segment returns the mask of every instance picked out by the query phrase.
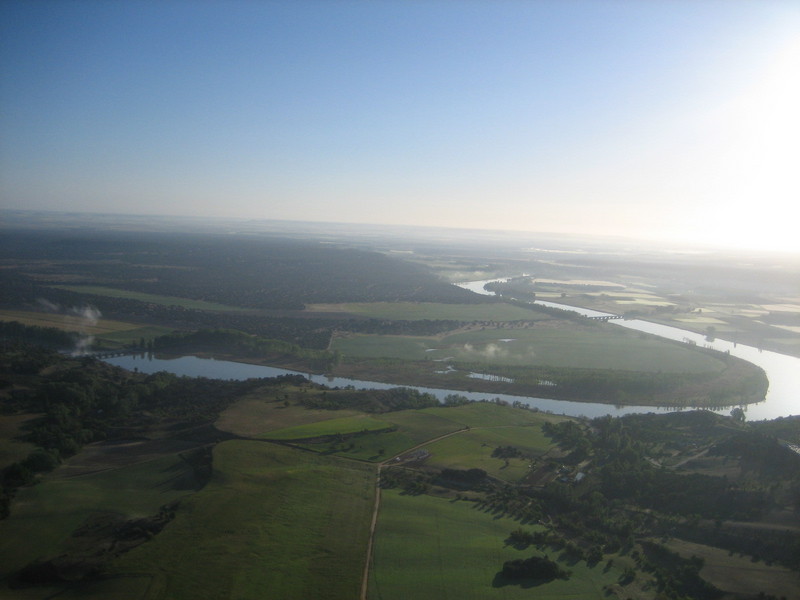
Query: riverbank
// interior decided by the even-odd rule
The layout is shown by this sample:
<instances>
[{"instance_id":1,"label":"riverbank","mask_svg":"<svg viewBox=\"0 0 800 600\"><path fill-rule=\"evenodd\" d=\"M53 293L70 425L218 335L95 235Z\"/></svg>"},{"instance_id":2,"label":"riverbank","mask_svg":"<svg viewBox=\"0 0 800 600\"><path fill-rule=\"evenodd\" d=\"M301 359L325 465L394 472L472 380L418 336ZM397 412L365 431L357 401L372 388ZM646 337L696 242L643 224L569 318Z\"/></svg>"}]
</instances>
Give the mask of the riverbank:
<instances>
[{"instance_id":1,"label":"riverbank","mask_svg":"<svg viewBox=\"0 0 800 600\"><path fill-rule=\"evenodd\" d=\"M380 383L386 385L445 389L457 392L491 394L548 399L581 403L599 403L620 406L645 406L657 408L727 408L762 402L769 383L763 370L743 360L723 355L726 367L720 373L682 374L665 374L589 369L570 369L506 367L500 372L487 365L461 365L455 362L443 370L441 364L428 361L414 361L371 359L345 359L323 374L307 361L291 357L252 357L220 352L197 351L184 353L195 357L286 370L325 378L348 379ZM168 360L180 355L157 355Z\"/></svg>"}]
</instances>

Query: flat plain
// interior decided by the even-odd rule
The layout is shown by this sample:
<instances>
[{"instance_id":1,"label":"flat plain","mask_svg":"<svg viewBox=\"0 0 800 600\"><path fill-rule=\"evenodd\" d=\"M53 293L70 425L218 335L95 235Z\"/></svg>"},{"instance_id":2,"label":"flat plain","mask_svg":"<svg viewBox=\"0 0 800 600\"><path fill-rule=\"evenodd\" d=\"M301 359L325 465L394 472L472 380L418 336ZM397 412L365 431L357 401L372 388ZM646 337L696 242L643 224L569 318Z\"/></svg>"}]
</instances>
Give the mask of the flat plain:
<instances>
[{"instance_id":1,"label":"flat plain","mask_svg":"<svg viewBox=\"0 0 800 600\"><path fill-rule=\"evenodd\" d=\"M537 365L559 367L572 367L657 372L687 372L691 373L720 371L725 367L721 360L706 354L701 354L693 348L608 324L588 326L560 322L558 326L537 325L531 328L506 328L488 327L437 337L380 335L353 335L336 337L331 348L341 351L344 355L363 358L382 357L410 360L479 363L513 366Z\"/></svg>"},{"instance_id":2,"label":"flat plain","mask_svg":"<svg viewBox=\"0 0 800 600\"><path fill-rule=\"evenodd\" d=\"M376 600L430 600L453 599L482 600L494 598L509 600L534 597L538 599L563 598L604 599L603 585L614 583L619 576L616 569L605 571L602 564L590 567L584 562L559 564L573 573L569 581L557 580L547 583L512 583L504 580L499 574L505 561L543 554L533 548L519 550L504 542L511 532L519 527L519 522L480 509L473 503L423 495L417 496L391 489L382 491L381 512L378 522L373 565L370 574L369 600ZM526 526L529 530L537 531L537 526Z\"/></svg>"},{"instance_id":3,"label":"flat plain","mask_svg":"<svg viewBox=\"0 0 800 600\"><path fill-rule=\"evenodd\" d=\"M164 598L219 598L264 599L266 589L272 598L314 598L325 599L356 598L360 587L374 491L374 469L368 465L302 452L263 442L234 440L217 445L214 452L214 473L208 485L189 500L171 525L151 543L132 550L117 566L119 573L143 571L155 573L164 580Z\"/></svg>"}]
</instances>

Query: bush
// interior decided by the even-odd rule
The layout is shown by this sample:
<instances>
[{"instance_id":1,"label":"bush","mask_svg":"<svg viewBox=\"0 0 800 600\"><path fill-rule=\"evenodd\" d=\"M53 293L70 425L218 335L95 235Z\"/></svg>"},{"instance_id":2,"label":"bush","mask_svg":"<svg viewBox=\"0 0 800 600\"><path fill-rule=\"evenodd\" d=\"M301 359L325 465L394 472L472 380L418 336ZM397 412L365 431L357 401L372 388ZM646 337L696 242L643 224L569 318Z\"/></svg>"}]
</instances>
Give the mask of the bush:
<instances>
[{"instance_id":1,"label":"bush","mask_svg":"<svg viewBox=\"0 0 800 600\"><path fill-rule=\"evenodd\" d=\"M505 562L503 566L502 575L510 579L533 579L545 581L550 581L557 578L568 579L570 575L568 572L560 568L557 563L545 557L540 557L534 556L527 559L517 559Z\"/></svg>"}]
</instances>

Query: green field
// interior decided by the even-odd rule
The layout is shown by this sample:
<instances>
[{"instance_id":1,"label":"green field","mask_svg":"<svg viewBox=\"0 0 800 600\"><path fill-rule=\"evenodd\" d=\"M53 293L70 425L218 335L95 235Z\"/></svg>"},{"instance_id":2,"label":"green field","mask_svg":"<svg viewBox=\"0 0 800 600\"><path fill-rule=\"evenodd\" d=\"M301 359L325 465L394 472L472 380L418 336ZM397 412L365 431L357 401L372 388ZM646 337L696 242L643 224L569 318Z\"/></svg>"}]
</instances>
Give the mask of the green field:
<instances>
[{"instance_id":1,"label":"green field","mask_svg":"<svg viewBox=\"0 0 800 600\"><path fill-rule=\"evenodd\" d=\"M232 311L240 311L247 310L242 308L210 302L185 298L145 293L100 286L84 285L55 285L51 287L79 293L135 300L168 306L179 306L184 308L202 310L227 312Z\"/></svg>"},{"instance_id":2,"label":"green field","mask_svg":"<svg viewBox=\"0 0 800 600\"><path fill-rule=\"evenodd\" d=\"M0 523L0 579L39 558L52 558L64 551L71 533L94 514L110 512L132 518L156 514L161 506L184 496L194 490L196 485L191 468L177 454L127 467L69 479L47 478L36 486L20 488L11 507L11 515ZM0 586L0 598L46 598L54 590L41 588L31 591L31 596L21 596L19 590L12 592Z\"/></svg>"},{"instance_id":3,"label":"green field","mask_svg":"<svg viewBox=\"0 0 800 600\"><path fill-rule=\"evenodd\" d=\"M539 552L531 547L522 551L503 544L509 533L519 527L519 522L479 510L470 502L449 500L423 495L419 496L405 495L396 490L383 490L375 542L368 594L370 600L409 600L469 600L533 598L541 599L560 598L603 599L602 585L614 582L620 574L614 569L604 572L602 564L590 569L584 561L571 565L561 563L561 567L571 570L573 574L569 581L558 580L533 587L507 583L497 577L505 561L517 558L526 558Z\"/></svg>"},{"instance_id":4,"label":"green field","mask_svg":"<svg viewBox=\"0 0 800 600\"><path fill-rule=\"evenodd\" d=\"M389 428L394 425L390 422L362 414L358 415L338 418L328 419L314 423L285 428L270 432L259 436L267 439L284 440L303 439L340 434L344 435L366 431L371 431Z\"/></svg>"},{"instance_id":5,"label":"green field","mask_svg":"<svg viewBox=\"0 0 800 600\"><path fill-rule=\"evenodd\" d=\"M55 328L94 336L98 341L105 342L106 346L110 345L119 346L137 342L142 338L149 339L171 332L170 328L155 326L142 326L138 324L101 318L91 324L83 318L73 315L12 310L0 310L0 321L16 321L24 325Z\"/></svg>"},{"instance_id":6,"label":"green field","mask_svg":"<svg viewBox=\"0 0 800 600\"><path fill-rule=\"evenodd\" d=\"M499 322L545 320L552 318L534 309L528 309L504 303L466 304L451 304L419 302L379 302L375 303L308 304L306 310L312 312L341 312L369 318L400 320L454 320L471 322L476 321L495 321Z\"/></svg>"},{"instance_id":7,"label":"green field","mask_svg":"<svg viewBox=\"0 0 800 600\"><path fill-rule=\"evenodd\" d=\"M544 421L559 422L568 418L565 417L497 404L489 402L475 402L453 407L435 407L424 410L425 414L437 415L450 419L460 424L476 427L519 426L526 425L541 425Z\"/></svg>"},{"instance_id":8,"label":"green field","mask_svg":"<svg viewBox=\"0 0 800 600\"><path fill-rule=\"evenodd\" d=\"M432 454L425 464L433 467L459 469L481 468L493 476L508 482L518 482L530 473L531 458L540 456L552 448L553 444L549 438L545 437L539 427L519 427L505 426L482 429L473 429L442 439L425 447ZM492 452L499 446L513 446L525 454L524 458L511 458L507 461L501 458L492 457Z\"/></svg>"},{"instance_id":9,"label":"green field","mask_svg":"<svg viewBox=\"0 0 800 600\"><path fill-rule=\"evenodd\" d=\"M131 551L114 564L114 574L145 573L155 576L158 593L147 597L193 600L227 598L262 600L276 598L289 600L357 598L361 583L374 495L375 470L372 466L294 450L264 442L250 441L229 441L218 445L214 452L214 476L205 488L183 502L174 521L151 541Z\"/></svg>"},{"instance_id":10,"label":"green field","mask_svg":"<svg viewBox=\"0 0 800 600\"><path fill-rule=\"evenodd\" d=\"M15 310L0 310L0 321L16 321L25 325L54 328L69 331L77 331L95 335L104 335L141 328L141 326L137 324L106 319L99 319L95 322L90 324L84 318L74 315Z\"/></svg>"},{"instance_id":11,"label":"green field","mask_svg":"<svg viewBox=\"0 0 800 600\"><path fill-rule=\"evenodd\" d=\"M346 417L362 417L364 413L354 410L335 410L310 409L298 404L285 405L283 399L296 401L307 395L323 393L315 390L305 390L301 392L295 386L269 386L250 393L222 412L215 425L218 429L244 437L263 437L267 433L293 427L313 424L321 421Z\"/></svg>"},{"instance_id":12,"label":"green field","mask_svg":"<svg viewBox=\"0 0 800 600\"><path fill-rule=\"evenodd\" d=\"M383 414L380 419L398 427L395 431L359 435L340 442L330 442L323 444L305 444L301 446L311 450L333 453L349 458L372 461L382 461L397 455L431 439L462 429L463 425L443 416L439 416L428 412L429 409L401 411Z\"/></svg>"},{"instance_id":13,"label":"green field","mask_svg":"<svg viewBox=\"0 0 800 600\"><path fill-rule=\"evenodd\" d=\"M443 436L447 437L426 447L433 455L429 462L439 467L466 468L478 467L501 479L518 480L529 472L530 459L511 459L508 467L504 468L504 461L490 456L495 447L513 445L530 456L538 456L551 448L552 442L541 433L540 425L546 420L561 420L549 415L487 403L474 403L461 406L400 411L382 414L378 422L396 426L397 430L389 432L360 433L363 428L354 417L325 420L314 425L278 430L275 439L297 439L307 436L294 435L298 432L310 433L326 431L325 435L359 432L358 435L339 441L331 440L320 443L298 443L303 448L361 460L383 461L424 443ZM271 438L276 434L271 433L264 436Z\"/></svg>"},{"instance_id":14,"label":"green field","mask_svg":"<svg viewBox=\"0 0 800 600\"><path fill-rule=\"evenodd\" d=\"M458 333L441 338L381 335L354 335L336 338L331 349L340 351L346 356L361 358L397 358L407 360L437 360L446 361L514 366L538 365L542 366L611 369L651 372L686 372L691 373L721 371L724 367L722 361L689 347L611 325L584 326L566 325L558 327L534 327L530 329L516 329L492 328Z\"/></svg>"}]
</instances>

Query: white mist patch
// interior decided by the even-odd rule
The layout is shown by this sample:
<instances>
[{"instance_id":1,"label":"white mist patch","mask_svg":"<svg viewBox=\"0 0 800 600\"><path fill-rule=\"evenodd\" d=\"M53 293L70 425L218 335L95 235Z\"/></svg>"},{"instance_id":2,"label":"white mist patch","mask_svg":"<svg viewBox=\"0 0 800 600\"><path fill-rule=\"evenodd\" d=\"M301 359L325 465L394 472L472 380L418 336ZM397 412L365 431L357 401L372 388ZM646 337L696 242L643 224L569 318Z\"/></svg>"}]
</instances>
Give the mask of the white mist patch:
<instances>
[{"instance_id":1,"label":"white mist patch","mask_svg":"<svg viewBox=\"0 0 800 600\"><path fill-rule=\"evenodd\" d=\"M87 305L78 309L74 307L69 309L68 313L79 317L88 326L95 326L103 314L96 307Z\"/></svg>"},{"instance_id":2,"label":"white mist patch","mask_svg":"<svg viewBox=\"0 0 800 600\"><path fill-rule=\"evenodd\" d=\"M100 311L95 306L87 305L83 307L69 309L73 314L81 319L81 325L80 336L72 353L73 356L78 355L85 355L91 347L94 341L94 336L87 331L88 327L92 327L96 325L102 315Z\"/></svg>"},{"instance_id":3,"label":"white mist patch","mask_svg":"<svg viewBox=\"0 0 800 600\"><path fill-rule=\"evenodd\" d=\"M45 312L60 314L70 317L74 320L77 316L78 322L78 338L75 346L71 352L71 356L79 356L87 354L94 341L94 337L89 330L90 327L95 327L102 316L101 311L96 307L88 304L80 307L65 307L42 298L38 298L36 302Z\"/></svg>"},{"instance_id":4,"label":"white mist patch","mask_svg":"<svg viewBox=\"0 0 800 600\"><path fill-rule=\"evenodd\" d=\"M504 359L510 355L509 351L493 341L482 348L477 348L470 343L464 344L462 352L470 357L476 357L492 361Z\"/></svg>"},{"instance_id":5,"label":"white mist patch","mask_svg":"<svg viewBox=\"0 0 800 600\"><path fill-rule=\"evenodd\" d=\"M37 298L36 302L45 312L54 313L62 313L62 307L43 298Z\"/></svg>"}]
</instances>

